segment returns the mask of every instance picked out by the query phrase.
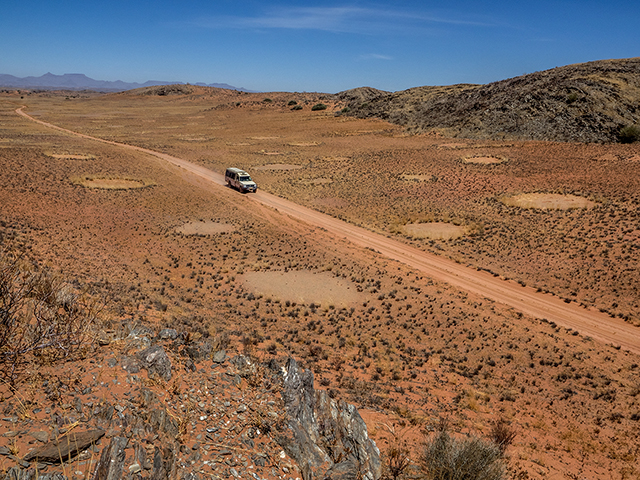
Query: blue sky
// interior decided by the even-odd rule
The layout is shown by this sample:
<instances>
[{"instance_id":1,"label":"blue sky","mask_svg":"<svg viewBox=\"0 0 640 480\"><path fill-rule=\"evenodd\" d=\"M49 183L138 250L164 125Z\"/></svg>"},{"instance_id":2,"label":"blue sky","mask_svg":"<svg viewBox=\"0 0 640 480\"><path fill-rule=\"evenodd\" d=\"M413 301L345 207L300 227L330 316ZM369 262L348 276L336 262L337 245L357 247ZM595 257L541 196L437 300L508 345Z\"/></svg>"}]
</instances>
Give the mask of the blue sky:
<instances>
[{"instance_id":1,"label":"blue sky","mask_svg":"<svg viewBox=\"0 0 640 480\"><path fill-rule=\"evenodd\" d=\"M558 66L602 59L640 56L640 2L611 0L555 1L420 1L402 0L390 2L349 1L278 1L274 2L231 0L160 0L150 1L122 0L96 1L7 0L0 15L0 72L20 76L39 76L47 72L56 74L81 73L98 80L119 80L141 83L150 80L221 83L262 91L316 91L332 93L365 85L393 92L421 85L448 85L458 83L486 83Z\"/></svg>"}]
</instances>

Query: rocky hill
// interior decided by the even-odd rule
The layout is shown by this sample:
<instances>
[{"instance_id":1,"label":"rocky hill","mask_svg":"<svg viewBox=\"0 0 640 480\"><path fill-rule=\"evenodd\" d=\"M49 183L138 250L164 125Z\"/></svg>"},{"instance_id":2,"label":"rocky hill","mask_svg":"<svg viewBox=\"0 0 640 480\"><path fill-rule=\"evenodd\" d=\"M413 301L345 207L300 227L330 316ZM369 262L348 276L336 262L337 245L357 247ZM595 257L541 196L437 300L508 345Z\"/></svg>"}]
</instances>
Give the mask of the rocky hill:
<instances>
[{"instance_id":1,"label":"rocky hill","mask_svg":"<svg viewBox=\"0 0 640 480\"><path fill-rule=\"evenodd\" d=\"M457 85L445 87L420 87L394 93L378 91L368 88L350 90L337 94L348 106L349 114L360 118L377 117L404 126L411 132L418 133L434 131L465 138L541 140L576 142L619 142L621 129L640 123L640 58L618 60L606 60L566 66L513 78L485 85Z\"/></svg>"}]
</instances>

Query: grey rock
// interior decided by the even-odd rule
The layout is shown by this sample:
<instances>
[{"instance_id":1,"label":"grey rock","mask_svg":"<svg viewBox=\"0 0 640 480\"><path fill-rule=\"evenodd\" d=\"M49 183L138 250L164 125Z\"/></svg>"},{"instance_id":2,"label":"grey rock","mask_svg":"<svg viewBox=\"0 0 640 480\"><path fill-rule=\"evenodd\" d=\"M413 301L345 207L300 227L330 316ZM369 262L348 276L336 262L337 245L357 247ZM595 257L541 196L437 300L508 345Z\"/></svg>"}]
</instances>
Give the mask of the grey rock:
<instances>
[{"instance_id":1,"label":"grey rock","mask_svg":"<svg viewBox=\"0 0 640 480\"><path fill-rule=\"evenodd\" d=\"M129 336L129 338L152 337L154 333L152 329L146 326L142 325L137 325L130 331Z\"/></svg>"},{"instance_id":2,"label":"grey rock","mask_svg":"<svg viewBox=\"0 0 640 480\"><path fill-rule=\"evenodd\" d=\"M83 412L83 405L81 399L78 397L76 397L74 401L74 407L76 411L80 414L84 413Z\"/></svg>"},{"instance_id":3,"label":"grey rock","mask_svg":"<svg viewBox=\"0 0 640 480\"><path fill-rule=\"evenodd\" d=\"M45 443L49 440L49 436L48 432L44 431L35 431L37 432L32 432L30 435L34 438L40 442Z\"/></svg>"},{"instance_id":4,"label":"grey rock","mask_svg":"<svg viewBox=\"0 0 640 480\"><path fill-rule=\"evenodd\" d=\"M164 340L174 340L178 338L178 332L174 329L167 328L160 331L158 337L159 335L159 339Z\"/></svg>"},{"instance_id":5,"label":"grey rock","mask_svg":"<svg viewBox=\"0 0 640 480\"><path fill-rule=\"evenodd\" d=\"M153 469L150 478L152 480L167 480L170 478L174 478L175 453L170 449L165 447L162 451L157 447L155 447L154 452Z\"/></svg>"},{"instance_id":6,"label":"grey rock","mask_svg":"<svg viewBox=\"0 0 640 480\"><path fill-rule=\"evenodd\" d=\"M60 463L62 458L65 461L75 456L92 445L106 433L101 429L96 429L80 432L72 431L72 432L59 438L55 438L25 455L24 460L29 463L34 460L51 463Z\"/></svg>"},{"instance_id":7,"label":"grey rock","mask_svg":"<svg viewBox=\"0 0 640 480\"><path fill-rule=\"evenodd\" d=\"M59 472L52 472L44 475L40 475L37 480L67 480L66 476Z\"/></svg>"},{"instance_id":8,"label":"grey rock","mask_svg":"<svg viewBox=\"0 0 640 480\"><path fill-rule=\"evenodd\" d=\"M100 459L97 464L92 479L95 480L121 480L125 458L125 449L128 443L128 438L117 436L112 438L108 446L103 449Z\"/></svg>"},{"instance_id":9,"label":"grey rock","mask_svg":"<svg viewBox=\"0 0 640 480\"><path fill-rule=\"evenodd\" d=\"M226 355L226 351L224 350L220 350L216 352L215 352L212 358L213 362L219 364L220 364L224 363L227 357Z\"/></svg>"},{"instance_id":10,"label":"grey rock","mask_svg":"<svg viewBox=\"0 0 640 480\"><path fill-rule=\"evenodd\" d=\"M193 472L187 472L189 473L185 473L181 478L181 480L200 480L201 478L197 473Z\"/></svg>"},{"instance_id":11,"label":"grey rock","mask_svg":"<svg viewBox=\"0 0 640 480\"><path fill-rule=\"evenodd\" d=\"M138 353L136 356L143 368L147 369L150 375L156 375L168 382L171 378L171 362L162 346L156 345L145 349Z\"/></svg>"},{"instance_id":12,"label":"grey rock","mask_svg":"<svg viewBox=\"0 0 640 480\"><path fill-rule=\"evenodd\" d=\"M178 426L175 419L168 414L165 408L158 408L152 410L147 416L147 420L154 431L159 432L163 432L173 437L177 435L179 431Z\"/></svg>"},{"instance_id":13,"label":"grey rock","mask_svg":"<svg viewBox=\"0 0 640 480\"><path fill-rule=\"evenodd\" d=\"M139 359L132 357L122 357L121 362L122 368L130 374L134 374L140 372L141 368L141 363Z\"/></svg>"},{"instance_id":14,"label":"grey rock","mask_svg":"<svg viewBox=\"0 0 640 480\"><path fill-rule=\"evenodd\" d=\"M368 436L366 425L354 406L342 401L335 402L325 391L315 391L313 373L309 370L301 371L294 359L289 359L285 368L284 381L282 395L287 415L288 433L278 436L277 441L283 448L298 464L301 469L304 480L323 479L327 478L345 480L359 477L368 480L378 480L381 475L381 463L379 450L375 444Z\"/></svg>"},{"instance_id":15,"label":"grey rock","mask_svg":"<svg viewBox=\"0 0 640 480\"><path fill-rule=\"evenodd\" d=\"M209 342L203 341L198 342L189 344L185 347L185 351L190 358L196 363L210 356L212 350L212 346Z\"/></svg>"},{"instance_id":16,"label":"grey rock","mask_svg":"<svg viewBox=\"0 0 640 480\"><path fill-rule=\"evenodd\" d=\"M6 474L3 480L35 480L35 471L32 469L25 470L17 466L9 469Z\"/></svg>"}]
</instances>

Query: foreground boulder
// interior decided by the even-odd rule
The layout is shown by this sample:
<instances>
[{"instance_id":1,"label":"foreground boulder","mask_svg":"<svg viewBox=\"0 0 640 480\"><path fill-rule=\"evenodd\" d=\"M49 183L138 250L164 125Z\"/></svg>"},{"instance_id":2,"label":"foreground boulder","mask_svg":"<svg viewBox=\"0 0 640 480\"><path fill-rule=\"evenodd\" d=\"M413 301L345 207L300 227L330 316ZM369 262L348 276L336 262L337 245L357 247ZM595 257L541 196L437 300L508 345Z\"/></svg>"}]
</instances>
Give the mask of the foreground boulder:
<instances>
[{"instance_id":1,"label":"foreground boulder","mask_svg":"<svg viewBox=\"0 0 640 480\"><path fill-rule=\"evenodd\" d=\"M78 432L74 431L57 439L52 440L30 452L22 459L27 462L36 461L51 463L60 463L71 459L79 453L92 445L106 433L101 429L95 429L93 430Z\"/></svg>"},{"instance_id":2,"label":"foreground boulder","mask_svg":"<svg viewBox=\"0 0 640 480\"><path fill-rule=\"evenodd\" d=\"M302 371L295 360L290 358L284 370L284 380L282 394L288 418L288 431L279 437L278 441L283 448L298 464L302 472L304 480L325 479L343 480L363 478L369 480L378 480L381 475L381 463L379 450L373 441L369 438L366 425L355 407L343 401L333 401L325 391L315 391L313 373L309 370Z\"/></svg>"}]
</instances>

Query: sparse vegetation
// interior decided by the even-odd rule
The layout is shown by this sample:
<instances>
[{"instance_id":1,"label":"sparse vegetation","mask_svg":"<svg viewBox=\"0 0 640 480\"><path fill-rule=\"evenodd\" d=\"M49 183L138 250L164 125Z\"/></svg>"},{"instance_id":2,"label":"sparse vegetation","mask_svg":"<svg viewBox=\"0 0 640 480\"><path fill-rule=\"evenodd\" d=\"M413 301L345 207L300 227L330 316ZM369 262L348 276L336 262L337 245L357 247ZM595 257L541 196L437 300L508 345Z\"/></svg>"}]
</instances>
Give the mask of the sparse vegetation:
<instances>
[{"instance_id":1,"label":"sparse vegetation","mask_svg":"<svg viewBox=\"0 0 640 480\"><path fill-rule=\"evenodd\" d=\"M496 446L479 438L470 438L458 439L452 436L447 429L442 429L431 438L426 441L420 454L419 461L421 470L426 480L501 480L506 477L500 449Z\"/></svg>"},{"instance_id":2,"label":"sparse vegetation","mask_svg":"<svg viewBox=\"0 0 640 480\"><path fill-rule=\"evenodd\" d=\"M289 355L304 362L330 397L369 408L370 435L386 453L385 435L374 427L381 420L409 430L412 441L436 414L451 415L450 437L460 440L476 435L496 443L518 432L506 450L513 479L537 475L543 463L547 477L580 470L585 477L600 478L605 463L614 476L633 478L638 452L637 355L584 336L584 332L534 318L433 281L428 275L382 258L374 251L344 250L327 232L280 224L280 215L246 206L231 192L185 182L185 176L171 174L152 157L50 131L42 136L40 126L14 121L15 113L8 106L2 111L3 146L0 150L0 243L9 238L28 239L34 257L67 273L73 293L86 285L112 298L109 324L100 335L96 354L61 369L47 361L24 363L23 407L18 406L8 386L0 390L4 417L32 418L24 430L37 429L44 415L33 410L55 405L44 429L69 427L77 395L85 405L83 415L98 410L113 411L114 423L132 413L132 404L118 392L139 384L164 396L176 422L191 410L181 462L208 457L202 447L226 438L238 414L254 422L252 431L232 432L238 440L256 439L277 422L269 402L278 392L256 373L230 361L244 348L254 361L277 368ZM634 146L462 140L442 133L414 137L384 122L311 114L310 107L320 101L341 107L335 100L297 92L299 113L285 113L292 94L269 94L275 102L269 107L261 102L265 94L242 94L242 109L234 107L237 96L207 94L200 99L197 86L191 99L144 97L137 108L126 94L69 102L49 97L25 96L43 119L89 134L159 150L222 172L230 157L241 156L249 171L265 164L264 152L292 158L275 163L300 165L299 170L258 169L264 190L373 230L387 232L389 225L398 225L398 240L543 292L557 295L571 306L597 307L630 323L638 322L637 234L638 198L637 153ZM338 290L363 295L355 301L316 298L327 282L304 281L314 293L306 299L262 291L245 281L251 272L326 274L344 283ZM147 340L157 341L156 325L177 330L163 342L177 374L168 381L123 369ZM497 200L523 191L577 197L595 202L592 207L567 210L522 209ZM160 185L152 190L89 190L72 185L67 179L94 175L114 171L122 178L153 178ZM447 239L408 237L399 226L437 222L470 227L475 234ZM252 406L238 413L239 398L258 393L267 415L254 420ZM213 393L221 381L234 385L238 398L223 398L232 405L225 411ZM418 477L419 442L406 444L414 461L398 478ZM28 433L12 437L21 456L33 447ZM225 479L230 475L218 461L204 470ZM223 415L232 422L214 433L207 429ZM510 419L503 433L494 432L493 418ZM558 97L564 108L582 109L581 99L569 107ZM241 466L248 456L226 458ZM89 380L94 391L79 395ZM98 378L80 377L81 367ZM190 450L201 434L200 450ZM112 111L129 112L114 119ZM118 350L136 341L128 352ZM23 432L19 421L11 430Z\"/></svg>"},{"instance_id":3,"label":"sparse vegetation","mask_svg":"<svg viewBox=\"0 0 640 480\"><path fill-rule=\"evenodd\" d=\"M640 141L640 126L634 125L629 125L621 128L619 135L620 141L622 143L632 143Z\"/></svg>"},{"instance_id":4,"label":"sparse vegetation","mask_svg":"<svg viewBox=\"0 0 640 480\"><path fill-rule=\"evenodd\" d=\"M311 109L313 111L317 111L324 110L328 108L327 105L326 105L322 103L318 103L314 105L313 105Z\"/></svg>"},{"instance_id":5,"label":"sparse vegetation","mask_svg":"<svg viewBox=\"0 0 640 480\"><path fill-rule=\"evenodd\" d=\"M90 335L97 319L96 306L90 302L86 296L76 294L65 284L48 271L42 269L32 261L28 261L26 255L9 250L0 251L0 362L2 374L13 383L21 367L26 363L34 360L40 363L49 363L64 359L69 359L86 351L90 345Z\"/></svg>"}]
</instances>

